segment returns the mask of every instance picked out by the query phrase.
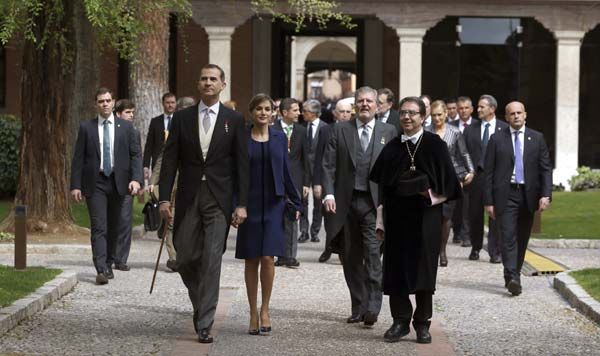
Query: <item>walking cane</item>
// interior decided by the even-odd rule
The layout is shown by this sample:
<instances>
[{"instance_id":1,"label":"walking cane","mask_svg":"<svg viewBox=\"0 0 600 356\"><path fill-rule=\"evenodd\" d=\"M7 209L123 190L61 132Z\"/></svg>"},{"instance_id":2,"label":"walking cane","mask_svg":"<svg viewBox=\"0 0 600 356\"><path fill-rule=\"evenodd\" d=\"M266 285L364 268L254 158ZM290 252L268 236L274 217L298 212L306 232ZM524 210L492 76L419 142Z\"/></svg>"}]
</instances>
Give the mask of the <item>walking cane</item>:
<instances>
[{"instance_id":1,"label":"walking cane","mask_svg":"<svg viewBox=\"0 0 600 356\"><path fill-rule=\"evenodd\" d=\"M158 268L163 247L166 236L162 236L164 237L161 240L161 242L158 255L155 266L151 284L150 290L149 294L152 294L153 289ZM168 225L166 224L165 223L166 229L168 229Z\"/></svg>"}]
</instances>

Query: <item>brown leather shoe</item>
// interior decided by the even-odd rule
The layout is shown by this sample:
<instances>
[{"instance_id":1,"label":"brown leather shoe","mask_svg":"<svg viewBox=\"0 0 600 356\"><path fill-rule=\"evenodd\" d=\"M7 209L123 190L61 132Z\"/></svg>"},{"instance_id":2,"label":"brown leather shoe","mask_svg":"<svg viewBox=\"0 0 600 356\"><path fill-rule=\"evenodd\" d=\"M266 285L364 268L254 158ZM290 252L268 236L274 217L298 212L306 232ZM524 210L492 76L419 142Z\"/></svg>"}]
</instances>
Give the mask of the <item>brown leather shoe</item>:
<instances>
[{"instance_id":1,"label":"brown leather shoe","mask_svg":"<svg viewBox=\"0 0 600 356\"><path fill-rule=\"evenodd\" d=\"M108 279L104 273L98 273L96 277L96 283L97 285L101 285L108 284Z\"/></svg>"}]
</instances>

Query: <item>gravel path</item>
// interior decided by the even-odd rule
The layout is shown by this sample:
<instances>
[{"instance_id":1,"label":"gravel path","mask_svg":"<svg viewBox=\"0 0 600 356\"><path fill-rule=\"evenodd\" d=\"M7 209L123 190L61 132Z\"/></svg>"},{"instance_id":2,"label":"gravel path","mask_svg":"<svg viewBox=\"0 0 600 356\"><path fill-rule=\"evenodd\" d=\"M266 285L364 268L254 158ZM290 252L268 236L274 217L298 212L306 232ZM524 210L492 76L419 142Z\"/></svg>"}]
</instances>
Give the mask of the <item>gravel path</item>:
<instances>
[{"instance_id":1,"label":"gravel path","mask_svg":"<svg viewBox=\"0 0 600 356\"><path fill-rule=\"evenodd\" d=\"M148 294L154 261L159 244L157 239L149 237L134 242L130 259L131 272L115 271L115 278L106 286L94 286L95 273L91 261L91 252L52 255L34 254L28 256L29 265L53 265L80 272L80 282L70 294L0 338L0 353L34 355L170 355L177 337L181 335L190 318L191 308L186 291L178 275L166 272L164 255L154 294ZM552 288L552 277L522 277L523 293L520 297L510 297L503 287L502 266L489 264L483 252L481 261L467 261L468 249L452 245L449 249L449 268L439 268L434 317L442 326L459 355L600 355L600 328L573 310ZM387 298L378 322L372 330L346 324L345 319L349 314L349 297L340 265L336 258L325 264L318 264L317 260L324 242L300 244L300 269L277 268L272 307L273 336L247 336L248 312L243 276L243 262L233 258L234 240L230 238L228 250L224 258L221 286L237 289L231 308L212 349L210 355L255 355L275 353L279 355L392 355L417 353L414 331L402 342L393 345L382 342L382 335L391 322ZM600 265L600 250L536 250L572 268ZM12 264L12 254L0 254L0 264Z\"/></svg>"}]
</instances>

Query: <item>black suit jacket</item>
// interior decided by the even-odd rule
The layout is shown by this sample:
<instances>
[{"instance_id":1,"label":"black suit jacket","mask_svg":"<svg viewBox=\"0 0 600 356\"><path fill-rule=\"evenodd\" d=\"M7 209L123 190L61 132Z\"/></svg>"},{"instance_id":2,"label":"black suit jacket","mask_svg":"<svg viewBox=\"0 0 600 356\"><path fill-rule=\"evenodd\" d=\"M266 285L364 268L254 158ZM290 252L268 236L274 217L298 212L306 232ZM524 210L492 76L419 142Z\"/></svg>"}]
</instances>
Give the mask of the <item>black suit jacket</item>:
<instances>
[{"instance_id":1,"label":"black suit jacket","mask_svg":"<svg viewBox=\"0 0 600 356\"><path fill-rule=\"evenodd\" d=\"M336 206L336 214L325 213L325 219L326 232L328 236L336 236L345 223L351 204L355 181L356 162L356 147L360 146L357 128L356 119L334 124L325 152L323 160L323 197L330 194L334 195ZM376 120L371 139L374 144L370 167L372 169L380 153L385 145L398 135L396 129L391 125ZM370 194L373 200L373 205L377 206L379 202L377 183L369 181Z\"/></svg>"},{"instance_id":2,"label":"black suit jacket","mask_svg":"<svg viewBox=\"0 0 600 356\"><path fill-rule=\"evenodd\" d=\"M507 204L510 188L511 177L515 165L513 143L513 136L508 129L491 137L486 152L485 164L484 205L494 205L497 214L502 214ZM523 146L523 162L527 208L532 212L538 209L539 198L544 197L551 197L552 191L552 168L546 143L541 133L527 127L522 137Z\"/></svg>"},{"instance_id":3,"label":"black suit jacket","mask_svg":"<svg viewBox=\"0 0 600 356\"><path fill-rule=\"evenodd\" d=\"M398 133L402 132L400 124L400 119L399 112L393 109L390 109L390 113L386 122L386 123L391 125L395 127ZM380 117L377 118L380 120Z\"/></svg>"},{"instance_id":4,"label":"black suit jacket","mask_svg":"<svg viewBox=\"0 0 600 356\"><path fill-rule=\"evenodd\" d=\"M98 126L98 118L81 122L79 129L72 160L70 189L80 189L85 197L91 197L95 191L97 178L100 173L100 155L101 145L99 141ZM130 122L115 117L114 125L113 170L118 195L128 195L128 182L135 181L143 185L142 163L141 150L136 131Z\"/></svg>"},{"instance_id":5,"label":"black suit jacket","mask_svg":"<svg viewBox=\"0 0 600 356\"><path fill-rule=\"evenodd\" d=\"M482 132L485 128L482 121L474 121L464 130L463 134L468 151L477 172L482 172L484 168L484 159L482 149L482 140L481 138ZM499 133L506 130L509 130L509 126L507 123L496 118L496 126L494 134L490 136L490 138Z\"/></svg>"},{"instance_id":6,"label":"black suit jacket","mask_svg":"<svg viewBox=\"0 0 600 356\"><path fill-rule=\"evenodd\" d=\"M459 128L459 123L461 122L460 118L459 120L455 120L447 123L450 125L454 125L452 126ZM475 118L471 118L471 124L469 125L472 125L479 122L481 121ZM464 133L463 134L464 136Z\"/></svg>"},{"instance_id":7,"label":"black suit jacket","mask_svg":"<svg viewBox=\"0 0 600 356\"><path fill-rule=\"evenodd\" d=\"M202 176L206 177L207 184L223 212L229 225L233 209L233 200L235 192L237 200L237 206L247 206L248 200L249 176L249 162L246 131L243 116L221 104L219 110L206 159L204 160L200 144L198 104L176 112L172 119L170 133L164 148L159 185L159 201L169 201L176 175L178 173L176 202L177 208L173 226L176 230L182 218L192 204L199 189Z\"/></svg>"},{"instance_id":8,"label":"black suit jacket","mask_svg":"<svg viewBox=\"0 0 600 356\"><path fill-rule=\"evenodd\" d=\"M154 168L158 157L163 149L165 137L164 114L159 115L159 116L152 118L149 127L143 155L143 167L148 168L151 166Z\"/></svg>"},{"instance_id":9,"label":"black suit jacket","mask_svg":"<svg viewBox=\"0 0 600 356\"><path fill-rule=\"evenodd\" d=\"M288 145L288 153L289 165L293 182L296 188L301 191L303 186L309 186L308 155L306 143L307 133L306 128L296 122L293 126L292 133ZM273 128L285 133L281 124L281 120L277 120L273 126Z\"/></svg>"},{"instance_id":10,"label":"black suit jacket","mask_svg":"<svg viewBox=\"0 0 600 356\"><path fill-rule=\"evenodd\" d=\"M323 172L322 167L323 155L328 141L331 134L332 126L326 123L322 120L320 120L315 136L311 145L307 143L308 174L309 182L309 186L321 185Z\"/></svg>"}]
</instances>

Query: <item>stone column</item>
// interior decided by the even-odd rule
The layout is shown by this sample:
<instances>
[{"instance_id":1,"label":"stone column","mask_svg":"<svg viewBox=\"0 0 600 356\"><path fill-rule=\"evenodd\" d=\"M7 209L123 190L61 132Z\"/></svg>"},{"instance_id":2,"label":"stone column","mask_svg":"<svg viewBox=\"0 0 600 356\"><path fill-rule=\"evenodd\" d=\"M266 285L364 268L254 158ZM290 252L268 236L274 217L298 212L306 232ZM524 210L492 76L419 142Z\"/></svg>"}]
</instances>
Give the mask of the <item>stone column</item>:
<instances>
[{"instance_id":1,"label":"stone column","mask_svg":"<svg viewBox=\"0 0 600 356\"><path fill-rule=\"evenodd\" d=\"M231 99L231 60L231 37L235 29L233 26L206 26L205 29L208 35L209 45L209 63L216 64L220 66L224 70L227 84L224 90L221 92L220 99L223 102Z\"/></svg>"},{"instance_id":2,"label":"stone column","mask_svg":"<svg viewBox=\"0 0 600 356\"><path fill-rule=\"evenodd\" d=\"M252 54L252 63L253 71L252 75L253 89L253 94L264 93L271 94L271 60L272 38L272 24L269 20L254 18L252 21L252 39L253 43Z\"/></svg>"},{"instance_id":3,"label":"stone column","mask_svg":"<svg viewBox=\"0 0 600 356\"><path fill-rule=\"evenodd\" d=\"M579 107L580 67L580 52L581 42L585 32L581 31L554 31L557 42L556 105L556 143L555 166L553 177L554 184L563 183L569 190L568 179L575 174L578 166Z\"/></svg>"},{"instance_id":4,"label":"stone column","mask_svg":"<svg viewBox=\"0 0 600 356\"><path fill-rule=\"evenodd\" d=\"M290 46L290 78L289 82L290 88L290 98L297 98L297 83L296 76L297 60L296 56L297 52L297 45L296 36L292 36Z\"/></svg>"},{"instance_id":5,"label":"stone column","mask_svg":"<svg viewBox=\"0 0 600 356\"><path fill-rule=\"evenodd\" d=\"M426 33L426 29L420 28L397 28L396 31L399 38L399 49L400 47L399 60L399 88L398 99L408 96L417 96L421 95L422 61L422 47L423 37Z\"/></svg>"}]
</instances>

